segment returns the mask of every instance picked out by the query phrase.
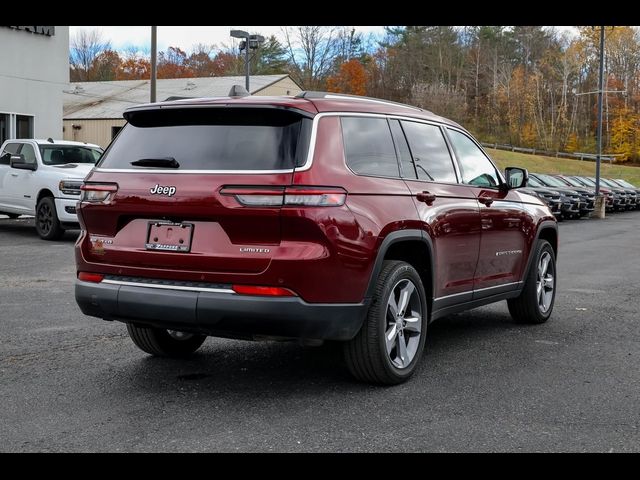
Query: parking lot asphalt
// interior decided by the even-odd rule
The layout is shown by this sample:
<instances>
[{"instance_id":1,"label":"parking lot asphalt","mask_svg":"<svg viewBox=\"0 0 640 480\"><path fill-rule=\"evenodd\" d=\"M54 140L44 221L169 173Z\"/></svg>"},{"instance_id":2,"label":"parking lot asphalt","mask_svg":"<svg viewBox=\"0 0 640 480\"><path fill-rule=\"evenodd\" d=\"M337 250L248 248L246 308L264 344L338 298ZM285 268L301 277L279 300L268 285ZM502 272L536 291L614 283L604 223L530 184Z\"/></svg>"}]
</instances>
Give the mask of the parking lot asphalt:
<instances>
[{"instance_id":1,"label":"parking lot asphalt","mask_svg":"<svg viewBox=\"0 0 640 480\"><path fill-rule=\"evenodd\" d=\"M597 220L583 220L560 223L559 283L554 314L545 325L522 326L511 323L505 302L442 319L429 326L425 359L409 383L385 388L356 383L347 373L338 346L303 347L293 343L249 342L209 338L195 356L188 360L155 359L138 350L128 338L124 324L84 317L74 302L73 285L75 273L73 247L77 232L68 232L61 241L49 242L38 239L30 219L11 220L0 218L0 452L116 451L275 451L279 452L452 451L578 451L619 452L640 451L640 212L628 212Z\"/></svg>"}]
</instances>

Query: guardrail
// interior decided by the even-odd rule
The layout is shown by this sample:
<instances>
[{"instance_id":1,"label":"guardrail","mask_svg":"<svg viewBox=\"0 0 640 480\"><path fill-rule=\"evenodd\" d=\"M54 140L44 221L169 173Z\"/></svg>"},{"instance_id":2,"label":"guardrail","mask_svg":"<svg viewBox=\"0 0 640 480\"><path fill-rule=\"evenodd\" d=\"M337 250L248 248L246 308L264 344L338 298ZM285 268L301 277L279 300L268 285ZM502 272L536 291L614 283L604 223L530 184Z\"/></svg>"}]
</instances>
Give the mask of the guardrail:
<instances>
[{"instance_id":1,"label":"guardrail","mask_svg":"<svg viewBox=\"0 0 640 480\"><path fill-rule=\"evenodd\" d=\"M548 156L568 158L591 161L596 161L597 155L592 153L574 152L573 153L556 151L554 152L541 149L520 147L510 145L494 143L481 142L481 145L485 147L516 152L531 154L538 154ZM624 156L621 154L608 154L600 156L602 161L607 161L611 164L617 157Z\"/></svg>"}]
</instances>

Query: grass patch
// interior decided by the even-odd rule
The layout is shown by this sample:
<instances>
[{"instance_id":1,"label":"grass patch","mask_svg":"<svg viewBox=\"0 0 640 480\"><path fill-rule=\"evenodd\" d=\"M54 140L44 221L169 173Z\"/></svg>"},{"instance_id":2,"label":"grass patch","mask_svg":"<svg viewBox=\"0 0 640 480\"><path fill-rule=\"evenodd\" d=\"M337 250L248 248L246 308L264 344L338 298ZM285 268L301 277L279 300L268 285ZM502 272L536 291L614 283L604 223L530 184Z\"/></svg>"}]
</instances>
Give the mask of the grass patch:
<instances>
[{"instance_id":1,"label":"grass patch","mask_svg":"<svg viewBox=\"0 0 640 480\"><path fill-rule=\"evenodd\" d=\"M486 148L487 152L495 162L503 171L505 167L512 166L526 168L528 171L536 173L559 174L578 175L595 177L595 170L596 166L595 162L551 157L527 154L516 152ZM605 178L621 178L637 186L640 186L640 167L628 166L601 162L601 175Z\"/></svg>"}]
</instances>

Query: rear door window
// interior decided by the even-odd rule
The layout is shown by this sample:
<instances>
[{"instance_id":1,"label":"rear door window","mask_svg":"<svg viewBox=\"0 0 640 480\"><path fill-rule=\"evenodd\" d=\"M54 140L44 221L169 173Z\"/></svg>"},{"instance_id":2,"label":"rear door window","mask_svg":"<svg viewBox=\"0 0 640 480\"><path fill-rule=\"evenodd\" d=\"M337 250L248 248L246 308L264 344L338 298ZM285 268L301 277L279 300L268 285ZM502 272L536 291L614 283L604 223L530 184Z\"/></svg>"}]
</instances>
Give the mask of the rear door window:
<instances>
[{"instance_id":1,"label":"rear door window","mask_svg":"<svg viewBox=\"0 0 640 480\"><path fill-rule=\"evenodd\" d=\"M37 159L35 151L32 145L30 144L23 144L22 148L20 151L20 155L21 153L24 157L24 161L27 163L35 164L37 163Z\"/></svg>"},{"instance_id":2,"label":"rear door window","mask_svg":"<svg viewBox=\"0 0 640 480\"><path fill-rule=\"evenodd\" d=\"M100 168L115 169L148 169L149 167L131 165L135 161L174 158L179 166L178 170L263 171L285 170L304 165L308 149L312 120L293 111L275 109L237 108L196 108L153 110L134 113L129 118L129 122L107 150L98 164Z\"/></svg>"},{"instance_id":3,"label":"rear door window","mask_svg":"<svg viewBox=\"0 0 640 480\"><path fill-rule=\"evenodd\" d=\"M349 168L356 174L390 177L399 177L400 173L395 149L388 122L386 118L359 117L342 117L341 121L346 161Z\"/></svg>"},{"instance_id":4,"label":"rear door window","mask_svg":"<svg viewBox=\"0 0 640 480\"><path fill-rule=\"evenodd\" d=\"M405 132L414 161L417 173L419 179L424 180L449 183L456 183L457 179L452 159L440 127L434 125L408 121L403 121L402 126Z\"/></svg>"}]
</instances>

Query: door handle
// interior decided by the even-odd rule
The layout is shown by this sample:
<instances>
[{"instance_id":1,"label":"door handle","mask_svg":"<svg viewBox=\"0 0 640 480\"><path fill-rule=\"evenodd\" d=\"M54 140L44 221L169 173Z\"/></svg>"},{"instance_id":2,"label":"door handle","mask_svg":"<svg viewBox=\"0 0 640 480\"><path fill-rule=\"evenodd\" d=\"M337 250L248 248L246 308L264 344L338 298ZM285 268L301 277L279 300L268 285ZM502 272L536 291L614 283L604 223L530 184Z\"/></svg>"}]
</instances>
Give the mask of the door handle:
<instances>
[{"instance_id":1,"label":"door handle","mask_svg":"<svg viewBox=\"0 0 640 480\"><path fill-rule=\"evenodd\" d=\"M426 203L427 205L431 205L435 200L436 199L436 195L431 193L427 191L424 191L417 194L416 197L418 201Z\"/></svg>"},{"instance_id":2,"label":"door handle","mask_svg":"<svg viewBox=\"0 0 640 480\"><path fill-rule=\"evenodd\" d=\"M493 198L484 196L479 196L478 199L478 201L488 207L494 202Z\"/></svg>"},{"instance_id":3,"label":"door handle","mask_svg":"<svg viewBox=\"0 0 640 480\"><path fill-rule=\"evenodd\" d=\"M9 174L13 177L17 177L20 175L13 173Z\"/></svg>"}]
</instances>

